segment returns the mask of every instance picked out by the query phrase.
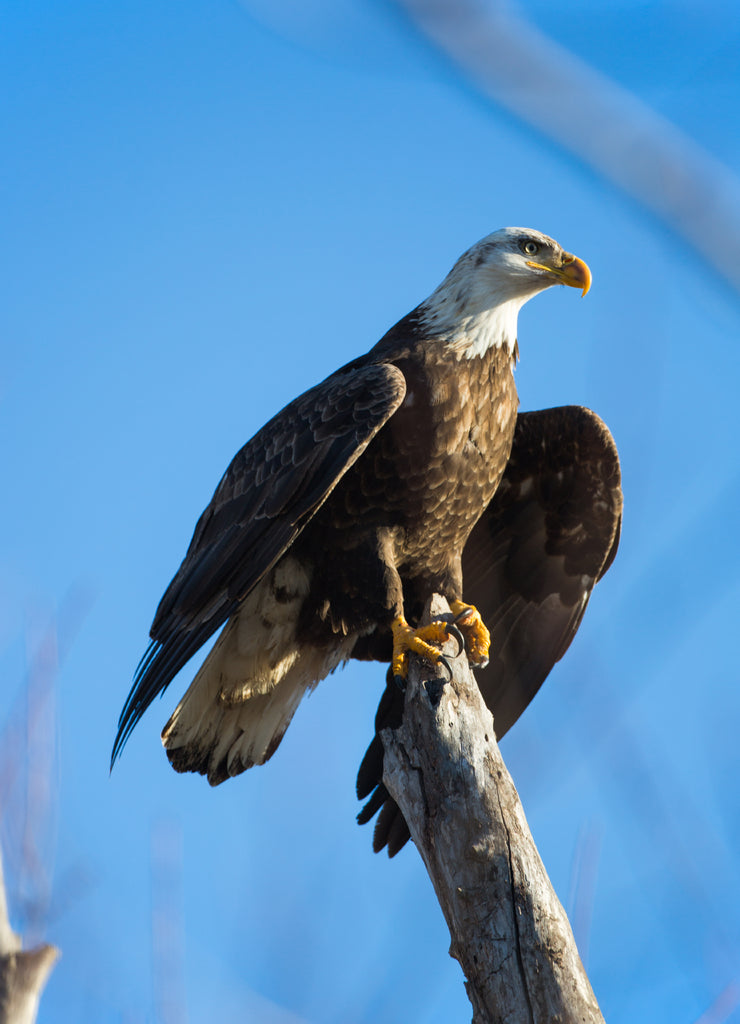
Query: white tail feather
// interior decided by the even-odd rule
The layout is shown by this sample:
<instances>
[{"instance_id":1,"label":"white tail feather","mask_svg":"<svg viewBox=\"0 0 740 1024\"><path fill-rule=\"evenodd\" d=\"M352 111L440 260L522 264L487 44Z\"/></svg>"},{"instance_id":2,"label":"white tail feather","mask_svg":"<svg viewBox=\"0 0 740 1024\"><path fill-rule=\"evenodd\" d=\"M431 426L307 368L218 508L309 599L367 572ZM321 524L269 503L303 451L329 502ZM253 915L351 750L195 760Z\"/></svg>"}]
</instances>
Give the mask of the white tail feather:
<instances>
[{"instance_id":1,"label":"white tail feather","mask_svg":"<svg viewBox=\"0 0 740 1024\"><path fill-rule=\"evenodd\" d=\"M336 645L329 649L298 645L295 639L296 608L293 601L276 603L271 594L273 580L269 578L249 596L235 616L229 621L163 730L162 740L175 770L202 772L215 785L269 759L279 744L304 694L349 657L355 641L354 636L337 638Z\"/></svg>"}]
</instances>

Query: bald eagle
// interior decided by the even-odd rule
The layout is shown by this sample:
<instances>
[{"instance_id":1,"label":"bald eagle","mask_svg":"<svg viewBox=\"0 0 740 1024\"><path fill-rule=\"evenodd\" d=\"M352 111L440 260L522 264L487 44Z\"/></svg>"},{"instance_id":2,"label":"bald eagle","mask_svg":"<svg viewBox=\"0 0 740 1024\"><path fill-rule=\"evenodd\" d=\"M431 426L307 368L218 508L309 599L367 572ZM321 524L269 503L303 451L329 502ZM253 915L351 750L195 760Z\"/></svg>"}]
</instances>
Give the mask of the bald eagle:
<instances>
[{"instance_id":1,"label":"bald eagle","mask_svg":"<svg viewBox=\"0 0 740 1024\"><path fill-rule=\"evenodd\" d=\"M390 661L392 676L402 687L410 651L436 662L450 626L415 627L426 599L435 592L447 597L456 616L457 627L501 736L519 716L575 634L593 586L615 557L621 517L619 462L610 433L596 415L577 406L519 415L513 371L518 356L517 317L523 303L555 283L588 290L591 276L586 264L538 231L508 227L485 237L463 254L440 285L363 356L352 361L287 405L236 454L199 521L184 560L161 600L151 630L151 641L120 717L111 764L143 713L201 646L223 625L223 630L163 730L163 745L175 770L205 773L212 786L268 760L277 748L303 695L348 658ZM358 787L361 798L374 790L366 816L384 805L386 843L398 816L382 786L382 751L375 739L363 763Z\"/></svg>"}]
</instances>

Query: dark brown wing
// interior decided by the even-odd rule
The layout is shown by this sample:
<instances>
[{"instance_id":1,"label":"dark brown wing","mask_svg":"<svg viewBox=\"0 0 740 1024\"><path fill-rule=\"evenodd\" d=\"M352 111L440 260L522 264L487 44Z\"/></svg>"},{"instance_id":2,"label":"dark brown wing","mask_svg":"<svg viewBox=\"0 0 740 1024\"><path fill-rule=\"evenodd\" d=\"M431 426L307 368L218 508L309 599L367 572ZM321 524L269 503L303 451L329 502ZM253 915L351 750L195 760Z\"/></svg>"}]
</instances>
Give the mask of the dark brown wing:
<instances>
[{"instance_id":1,"label":"dark brown wing","mask_svg":"<svg viewBox=\"0 0 740 1024\"><path fill-rule=\"evenodd\" d=\"M143 712L197 650L223 624L246 595L293 542L341 478L404 399L405 381L402 372L390 364L354 364L339 371L292 402L273 418L236 454L199 521L184 561L159 604L151 630L152 642L136 673L134 685L122 711L112 757L113 762Z\"/></svg>"},{"instance_id":2,"label":"dark brown wing","mask_svg":"<svg viewBox=\"0 0 740 1024\"><path fill-rule=\"evenodd\" d=\"M501 738L527 707L555 663L564 655L577 631L595 583L603 576L615 557L621 528L622 498L619 461L615 444L605 424L592 411L579 407L564 407L519 415L507 471L492 502L470 536L463 555L465 600L477 606L492 635L490 664L475 674L485 700L493 714L496 737Z\"/></svg>"},{"instance_id":3,"label":"dark brown wing","mask_svg":"<svg viewBox=\"0 0 740 1024\"><path fill-rule=\"evenodd\" d=\"M593 412L578 406L520 414L507 470L495 496L471 534L462 556L465 600L477 606L492 635L490 664L475 675L493 716L496 735L500 739L525 710L553 666L567 650L579 626L594 585L610 567L617 550L621 523L622 497L617 449L607 428ZM360 816L365 821L382 805L374 839L376 850L387 844L391 855L409 838L397 807L380 786ZM382 747L376 736L357 777L362 800L382 778ZM379 718L390 723L399 713L398 700L387 691L379 709Z\"/></svg>"}]
</instances>

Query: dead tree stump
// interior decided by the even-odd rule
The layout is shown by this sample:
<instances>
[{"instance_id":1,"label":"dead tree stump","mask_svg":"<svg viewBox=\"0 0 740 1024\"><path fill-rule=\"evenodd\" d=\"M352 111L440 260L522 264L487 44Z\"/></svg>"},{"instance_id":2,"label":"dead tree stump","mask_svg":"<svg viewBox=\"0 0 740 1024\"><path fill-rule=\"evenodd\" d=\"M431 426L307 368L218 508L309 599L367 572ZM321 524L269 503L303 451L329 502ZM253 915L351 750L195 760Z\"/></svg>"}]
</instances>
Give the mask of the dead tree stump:
<instances>
[{"instance_id":1,"label":"dead tree stump","mask_svg":"<svg viewBox=\"0 0 740 1024\"><path fill-rule=\"evenodd\" d=\"M493 718L482 698L464 653L450 659L451 641L445 651L453 666L451 682L442 668L412 658L402 723L399 728L382 730L385 785L401 809L429 873L451 933L450 954L461 963L474 1012L472 1024L605 1024L577 951L571 928L533 842L517 792L501 757L493 730ZM450 617L448 604L436 594L427 609L424 621Z\"/></svg>"}]
</instances>

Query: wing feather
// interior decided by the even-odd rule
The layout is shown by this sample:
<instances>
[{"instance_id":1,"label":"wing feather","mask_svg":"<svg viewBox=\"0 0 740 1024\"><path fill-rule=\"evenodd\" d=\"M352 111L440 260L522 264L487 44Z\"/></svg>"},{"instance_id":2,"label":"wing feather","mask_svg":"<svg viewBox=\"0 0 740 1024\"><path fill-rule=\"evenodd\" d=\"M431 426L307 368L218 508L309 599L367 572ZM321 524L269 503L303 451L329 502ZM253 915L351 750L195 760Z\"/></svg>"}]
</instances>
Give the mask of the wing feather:
<instances>
[{"instance_id":1,"label":"wing feather","mask_svg":"<svg viewBox=\"0 0 740 1024\"><path fill-rule=\"evenodd\" d=\"M601 578L616 553L621 525L622 498L619 462L615 442L599 417L585 408L572 406L520 414L510 460L495 497L471 534L462 558L466 600L476 605L492 633L491 658L488 667L475 673L483 695L493 713L497 737L503 736L527 707L555 663L565 654L580 624L595 582Z\"/></svg>"},{"instance_id":2,"label":"wing feather","mask_svg":"<svg viewBox=\"0 0 740 1024\"><path fill-rule=\"evenodd\" d=\"M112 756L113 763L140 716L195 652L225 621L249 592L293 542L341 478L401 403L406 389L404 376L393 364L354 364L337 372L286 406L238 452L221 480L208 507L200 517L184 561L161 599L151 630L152 642L137 672L132 689L121 714Z\"/></svg>"}]
</instances>

